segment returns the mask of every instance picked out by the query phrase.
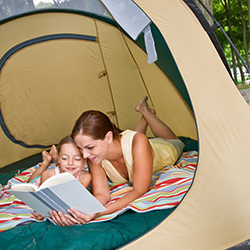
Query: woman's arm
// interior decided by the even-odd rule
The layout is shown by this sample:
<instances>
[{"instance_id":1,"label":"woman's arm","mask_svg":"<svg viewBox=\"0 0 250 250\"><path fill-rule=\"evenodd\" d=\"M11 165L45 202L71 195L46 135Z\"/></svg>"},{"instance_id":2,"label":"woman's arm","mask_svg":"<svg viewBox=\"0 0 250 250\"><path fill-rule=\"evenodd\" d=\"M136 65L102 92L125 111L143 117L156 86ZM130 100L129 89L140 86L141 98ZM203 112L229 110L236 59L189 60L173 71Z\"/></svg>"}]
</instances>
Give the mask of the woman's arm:
<instances>
[{"instance_id":1,"label":"woman's arm","mask_svg":"<svg viewBox=\"0 0 250 250\"><path fill-rule=\"evenodd\" d=\"M141 133L136 133L133 139L132 146L133 161L134 163L133 169L134 167L133 180L133 187L132 191L120 199L115 202L111 204L106 206L107 210L99 214L101 215L109 214L119 210L123 208L133 201L149 191L151 183L153 166L153 159L154 155L153 150L149 142L147 137Z\"/></svg>"},{"instance_id":2,"label":"woman's arm","mask_svg":"<svg viewBox=\"0 0 250 250\"><path fill-rule=\"evenodd\" d=\"M95 197L98 201L104 205L108 204L107 203L110 199L110 193L107 178L106 174L103 168L99 165L94 165L90 162L88 162L89 170L92 176L92 192Z\"/></svg>"},{"instance_id":3,"label":"woman's arm","mask_svg":"<svg viewBox=\"0 0 250 250\"><path fill-rule=\"evenodd\" d=\"M125 207L130 203L144 194L149 191L151 183L153 166L153 159L154 155L153 150L147 138L144 134L138 133L134 137L132 147L132 151L134 164L133 187L132 191L127 194L123 197L115 202L106 206L107 210L94 215L88 216L83 216L80 218L84 218L85 223L93 219L106 214L110 214L116 211L120 210ZM95 179L95 173L91 172L93 176L93 181L98 181L93 183L92 182L93 188L93 193L96 198L100 201L100 197L102 197L104 191L103 187L104 183L102 183L97 179ZM75 214L75 218L78 218L82 215L74 209L70 210ZM84 224L82 220L77 219L83 224ZM106 192L110 192L107 189Z\"/></svg>"}]
</instances>

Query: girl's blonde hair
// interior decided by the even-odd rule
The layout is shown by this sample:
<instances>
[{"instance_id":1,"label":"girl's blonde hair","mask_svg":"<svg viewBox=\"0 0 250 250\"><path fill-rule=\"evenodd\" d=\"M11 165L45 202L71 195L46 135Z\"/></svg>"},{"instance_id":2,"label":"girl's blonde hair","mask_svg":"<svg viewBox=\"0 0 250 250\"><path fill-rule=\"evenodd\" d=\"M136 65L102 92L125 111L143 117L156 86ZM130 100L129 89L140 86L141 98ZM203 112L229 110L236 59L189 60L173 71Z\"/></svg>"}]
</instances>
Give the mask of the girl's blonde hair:
<instances>
[{"instance_id":1,"label":"girl's blonde hair","mask_svg":"<svg viewBox=\"0 0 250 250\"><path fill-rule=\"evenodd\" d=\"M61 139L61 140L57 146L58 155L59 155L61 151L61 147L65 144L69 144L71 143L75 145L76 145L76 144L73 138L69 135L65 137Z\"/></svg>"}]
</instances>

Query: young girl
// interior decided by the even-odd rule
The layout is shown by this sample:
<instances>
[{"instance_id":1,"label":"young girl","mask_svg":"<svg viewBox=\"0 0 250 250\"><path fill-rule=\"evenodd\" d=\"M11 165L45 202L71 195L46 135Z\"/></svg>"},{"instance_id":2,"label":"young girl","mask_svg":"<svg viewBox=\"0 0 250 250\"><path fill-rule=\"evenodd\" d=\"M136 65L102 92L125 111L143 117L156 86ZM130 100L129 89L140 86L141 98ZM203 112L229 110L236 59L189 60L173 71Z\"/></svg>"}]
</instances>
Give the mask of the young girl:
<instances>
[{"instance_id":1,"label":"young girl","mask_svg":"<svg viewBox=\"0 0 250 250\"><path fill-rule=\"evenodd\" d=\"M28 182L34 181L37 177L41 176L41 180L40 184L46 180L54 175L65 172L71 173L83 186L87 188L90 183L92 178L89 172L83 170L83 167L86 161L84 160L82 155L71 136L65 136L59 143L57 148L53 145L49 153L46 151L42 151L43 161L41 165L31 176L28 180ZM55 167L56 168L47 169L52 159L60 165Z\"/></svg>"},{"instance_id":2,"label":"young girl","mask_svg":"<svg viewBox=\"0 0 250 250\"><path fill-rule=\"evenodd\" d=\"M92 183L93 195L105 206L107 210L97 214L85 215L72 208L67 211L73 216L52 211L51 216L54 222L61 226L73 225L79 223L84 224L104 214L110 214L123 208L136 199L149 191L151 183L152 173L160 170L167 165L173 165L177 160L183 151L184 145L168 126L159 119L151 109L147 106L147 97L144 97L140 103L136 106L136 111L141 113L142 117L135 129L138 132L127 130L123 132L114 125L104 113L97 111L86 111L78 118L73 129L72 136L83 155L88 161L88 165L92 178ZM115 202L107 205L110 198L109 186L107 180L107 175L112 182L121 182L128 181L133 183L133 189L127 194ZM148 125L156 138L148 139L144 133Z\"/></svg>"}]
</instances>

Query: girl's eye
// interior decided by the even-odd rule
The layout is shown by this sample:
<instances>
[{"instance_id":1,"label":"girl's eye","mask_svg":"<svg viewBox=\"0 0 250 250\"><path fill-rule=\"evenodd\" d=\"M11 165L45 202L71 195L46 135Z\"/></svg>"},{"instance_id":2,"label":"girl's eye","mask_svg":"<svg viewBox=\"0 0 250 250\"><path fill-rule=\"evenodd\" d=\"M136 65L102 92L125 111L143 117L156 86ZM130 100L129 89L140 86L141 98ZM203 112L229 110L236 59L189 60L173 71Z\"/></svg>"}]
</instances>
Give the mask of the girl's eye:
<instances>
[{"instance_id":1,"label":"girl's eye","mask_svg":"<svg viewBox=\"0 0 250 250\"><path fill-rule=\"evenodd\" d=\"M81 161L81 158L75 158L75 161Z\"/></svg>"}]
</instances>

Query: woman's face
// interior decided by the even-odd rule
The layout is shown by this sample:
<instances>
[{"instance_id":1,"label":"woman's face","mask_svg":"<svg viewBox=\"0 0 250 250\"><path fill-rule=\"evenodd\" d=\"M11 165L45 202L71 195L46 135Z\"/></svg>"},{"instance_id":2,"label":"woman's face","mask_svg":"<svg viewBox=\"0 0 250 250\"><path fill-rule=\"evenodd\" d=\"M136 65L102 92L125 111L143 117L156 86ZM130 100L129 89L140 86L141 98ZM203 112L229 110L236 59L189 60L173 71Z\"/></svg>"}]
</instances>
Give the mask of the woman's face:
<instances>
[{"instance_id":1,"label":"woman's face","mask_svg":"<svg viewBox=\"0 0 250 250\"><path fill-rule=\"evenodd\" d=\"M59 157L58 161L60 165L60 170L63 172L68 172L75 176L75 178L82 169L85 162L80 151L74 143L66 143L61 146L61 151L60 149Z\"/></svg>"},{"instance_id":2,"label":"woman's face","mask_svg":"<svg viewBox=\"0 0 250 250\"><path fill-rule=\"evenodd\" d=\"M102 160L107 159L108 155L108 151L109 145L112 141L112 138L110 139L111 136L108 135L109 131L103 140L94 140L91 136L85 135L80 134L74 137L74 139L83 156L85 159L89 159L92 163L96 165L101 163Z\"/></svg>"}]
</instances>

